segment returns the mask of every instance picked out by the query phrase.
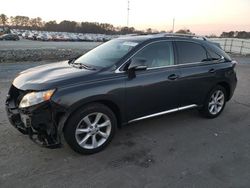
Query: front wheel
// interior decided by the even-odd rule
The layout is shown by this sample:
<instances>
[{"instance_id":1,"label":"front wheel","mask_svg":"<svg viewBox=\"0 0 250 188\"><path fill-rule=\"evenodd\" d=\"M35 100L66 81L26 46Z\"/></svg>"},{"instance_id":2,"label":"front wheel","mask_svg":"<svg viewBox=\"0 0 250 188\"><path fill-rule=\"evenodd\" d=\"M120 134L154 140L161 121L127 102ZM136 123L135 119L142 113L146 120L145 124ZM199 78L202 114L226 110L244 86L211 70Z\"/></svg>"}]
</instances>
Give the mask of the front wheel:
<instances>
[{"instance_id":1,"label":"front wheel","mask_svg":"<svg viewBox=\"0 0 250 188\"><path fill-rule=\"evenodd\" d=\"M216 87L212 89L212 90L209 94L204 104L202 109L201 110L202 115L208 118L215 118L220 115L220 114L223 110L225 106L226 102L226 90L221 86L216 86Z\"/></svg>"},{"instance_id":2,"label":"front wheel","mask_svg":"<svg viewBox=\"0 0 250 188\"><path fill-rule=\"evenodd\" d=\"M79 153L86 154L90 154L95 153L100 151L106 147L113 137L117 126L116 118L114 114L107 106L100 104L91 104L84 107L78 110L72 115L68 121L64 130L64 135L65 139L72 149Z\"/></svg>"}]
</instances>

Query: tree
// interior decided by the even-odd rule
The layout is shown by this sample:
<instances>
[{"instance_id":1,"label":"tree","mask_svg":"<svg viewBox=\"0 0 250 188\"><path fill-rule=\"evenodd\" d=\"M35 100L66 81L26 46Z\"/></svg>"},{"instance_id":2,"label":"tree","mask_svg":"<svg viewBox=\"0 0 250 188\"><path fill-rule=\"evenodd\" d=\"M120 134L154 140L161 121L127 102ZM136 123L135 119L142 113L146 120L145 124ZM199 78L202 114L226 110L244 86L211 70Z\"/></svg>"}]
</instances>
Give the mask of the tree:
<instances>
[{"instance_id":1,"label":"tree","mask_svg":"<svg viewBox=\"0 0 250 188\"><path fill-rule=\"evenodd\" d=\"M176 33L181 34L194 34L188 29L181 29L176 32Z\"/></svg>"},{"instance_id":2,"label":"tree","mask_svg":"<svg viewBox=\"0 0 250 188\"><path fill-rule=\"evenodd\" d=\"M6 25L8 21L8 17L4 14L1 14L0 17L0 23L3 27L4 26Z\"/></svg>"},{"instance_id":3,"label":"tree","mask_svg":"<svg viewBox=\"0 0 250 188\"><path fill-rule=\"evenodd\" d=\"M11 24L16 26L18 28L28 28L30 25L29 26L30 22L29 23L30 19L30 18L26 16L14 16L16 17L11 17Z\"/></svg>"},{"instance_id":4,"label":"tree","mask_svg":"<svg viewBox=\"0 0 250 188\"><path fill-rule=\"evenodd\" d=\"M220 37L225 38L234 38L235 34L235 32L233 31L229 31L231 32L223 32Z\"/></svg>"},{"instance_id":5,"label":"tree","mask_svg":"<svg viewBox=\"0 0 250 188\"><path fill-rule=\"evenodd\" d=\"M58 30L61 31L72 32L76 32L76 28L77 24L75 21L71 21L65 20L63 21L58 24Z\"/></svg>"},{"instance_id":6,"label":"tree","mask_svg":"<svg viewBox=\"0 0 250 188\"><path fill-rule=\"evenodd\" d=\"M151 34L152 33L152 29L150 28L149 27L146 31L146 33Z\"/></svg>"},{"instance_id":7,"label":"tree","mask_svg":"<svg viewBox=\"0 0 250 188\"><path fill-rule=\"evenodd\" d=\"M118 31L120 34L131 34L135 32L135 28L133 27L122 27L121 29L120 27L120 32Z\"/></svg>"},{"instance_id":8,"label":"tree","mask_svg":"<svg viewBox=\"0 0 250 188\"><path fill-rule=\"evenodd\" d=\"M58 25L56 21L54 20L55 21L50 21L45 23L44 28L45 30L50 31L57 31L58 27Z\"/></svg>"},{"instance_id":9,"label":"tree","mask_svg":"<svg viewBox=\"0 0 250 188\"><path fill-rule=\"evenodd\" d=\"M6 15L2 14L1 16L0 14L0 24L4 25L6 24L11 27L9 28L22 29L30 29L41 30L54 31L69 32L90 33L111 34L130 34L134 33L143 34L146 32L142 31L136 31L134 27L115 27L111 24L106 23L90 22L83 22L79 23L74 21L65 20L59 23L55 21L51 21L45 22L39 17L35 18L30 18L26 16L22 16L18 15L16 16L12 16L8 19ZM149 33L153 33L152 29L150 27L147 31ZM158 32L159 31L155 31L153 32Z\"/></svg>"},{"instance_id":10,"label":"tree","mask_svg":"<svg viewBox=\"0 0 250 188\"><path fill-rule=\"evenodd\" d=\"M38 29L42 27L43 25L42 19L39 17L35 18L31 18L29 21L30 28L31 27L35 29Z\"/></svg>"},{"instance_id":11,"label":"tree","mask_svg":"<svg viewBox=\"0 0 250 188\"><path fill-rule=\"evenodd\" d=\"M211 34L205 37L212 38L217 38L219 37L215 34Z\"/></svg>"},{"instance_id":12,"label":"tree","mask_svg":"<svg viewBox=\"0 0 250 188\"><path fill-rule=\"evenodd\" d=\"M11 16L10 18L10 22L9 22L11 26L17 26L17 24L15 18L16 17Z\"/></svg>"},{"instance_id":13,"label":"tree","mask_svg":"<svg viewBox=\"0 0 250 188\"><path fill-rule=\"evenodd\" d=\"M250 38L250 32L243 31L240 31L236 33L238 34L234 37L239 38Z\"/></svg>"},{"instance_id":14,"label":"tree","mask_svg":"<svg viewBox=\"0 0 250 188\"><path fill-rule=\"evenodd\" d=\"M222 32L222 35L221 33L220 37L225 38L235 38L233 37L237 38L241 38L248 39L250 38L250 32L242 31L232 31L228 32Z\"/></svg>"},{"instance_id":15,"label":"tree","mask_svg":"<svg viewBox=\"0 0 250 188\"><path fill-rule=\"evenodd\" d=\"M110 34L114 33L115 29L115 27L111 24L105 23L101 23L100 26L104 31L106 31L107 34L111 33Z\"/></svg>"}]
</instances>

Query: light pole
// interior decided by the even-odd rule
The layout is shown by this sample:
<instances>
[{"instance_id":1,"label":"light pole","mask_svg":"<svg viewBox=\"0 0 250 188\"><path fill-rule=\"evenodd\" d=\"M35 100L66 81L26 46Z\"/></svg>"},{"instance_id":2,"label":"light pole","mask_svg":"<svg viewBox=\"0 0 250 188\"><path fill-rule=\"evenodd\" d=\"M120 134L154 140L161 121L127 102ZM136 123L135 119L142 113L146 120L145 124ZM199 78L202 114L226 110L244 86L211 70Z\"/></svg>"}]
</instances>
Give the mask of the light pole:
<instances>
[{"instance_id":1,"label":"light pole","mask_svg":"<svg viewBox=\"0 0 250 188\"><path fill-rule=\"evenodd\" d=\"M127 27L129 27L129 15L130 8L129 4L130 6L130 1L128 0L127 13Z\"/></svg>"},{"instance_id":2,"label":"light pole","mask_svg":"<svg viewBox=\"0 0 250 188\"><path fill-rule=\"evenodd\" d=\"M173 19L172 32L173 33L174 33L175 25L175 16Z\"/></svg>"}]
</instances>

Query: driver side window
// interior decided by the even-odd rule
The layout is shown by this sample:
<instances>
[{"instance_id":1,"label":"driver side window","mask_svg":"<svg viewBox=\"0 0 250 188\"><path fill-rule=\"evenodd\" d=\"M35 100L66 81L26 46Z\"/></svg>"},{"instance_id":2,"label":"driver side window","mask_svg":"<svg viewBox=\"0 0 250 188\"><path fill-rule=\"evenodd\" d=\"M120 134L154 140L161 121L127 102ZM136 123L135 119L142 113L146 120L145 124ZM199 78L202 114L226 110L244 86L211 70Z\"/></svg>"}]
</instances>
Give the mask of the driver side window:
<instances>
[{"instance_id":1,"label":"driver side window","mask_svg":"<svg viewBox=\"0 0 250 188\"><path fill-rule=\"evenodd\" d=\"M174 65L174 58L172 42L168 41L160 41L162 42L157 42L150 44L137 53L132 59L134 59L145 62L145 64L147 67L148 68L158 68L171 65Z\"/></svg>"}]
</instances>

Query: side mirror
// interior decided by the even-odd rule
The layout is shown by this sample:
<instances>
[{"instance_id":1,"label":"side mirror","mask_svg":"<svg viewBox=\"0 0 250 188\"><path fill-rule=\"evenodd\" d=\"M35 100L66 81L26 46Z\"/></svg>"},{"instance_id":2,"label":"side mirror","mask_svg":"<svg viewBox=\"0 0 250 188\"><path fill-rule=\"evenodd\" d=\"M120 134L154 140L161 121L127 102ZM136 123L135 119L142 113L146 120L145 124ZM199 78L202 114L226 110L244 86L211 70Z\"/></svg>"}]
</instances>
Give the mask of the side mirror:
<instances>
[{"instance_id":1,"label":"side mirror","mask_svg":"<svg viewBox=\"0 0 250 188\"><path fill-rule=\"evenodd\" d=\"M128 74L129 78L133 78L136 77L135 72L138 71L142 71L147 69L146 62L146 60L144 59L133 59L129 61L131 61L131 62L128 68Z\"/></svg>"}]
</instances>

